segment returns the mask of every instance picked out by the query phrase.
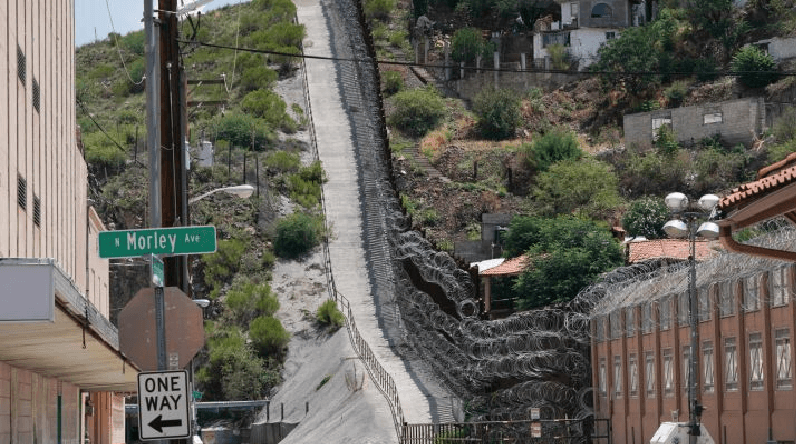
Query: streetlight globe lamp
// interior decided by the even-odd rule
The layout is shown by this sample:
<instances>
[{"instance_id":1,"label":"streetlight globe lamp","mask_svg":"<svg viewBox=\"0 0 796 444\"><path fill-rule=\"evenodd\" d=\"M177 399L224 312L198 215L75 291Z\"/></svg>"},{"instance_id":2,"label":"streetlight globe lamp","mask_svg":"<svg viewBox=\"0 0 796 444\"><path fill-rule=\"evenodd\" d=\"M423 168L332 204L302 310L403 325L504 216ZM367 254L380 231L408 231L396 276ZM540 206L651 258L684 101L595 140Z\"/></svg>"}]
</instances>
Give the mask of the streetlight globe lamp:
<instances>
[{"instance_id":1,"label":"streetlight globe lamp","mask_svg":"<svg viewBox=\"0 0 796 444\"><path fill-rule=\"evenodd\" d=\"M695 208L691 209L688 197L682 193L676 192L666 195L665 203L675 217L664 225L664 230L668 236L674 238L688 238L690 247L688 283L689 305L690 347L689 357L688 378L689 436L689 444L696 444L697 437L700 433L700 419L703 409L699 402L697 394L698 366L698 305L696 287L696 236L715 240L719 234L719 228L716 223L709 221L715 214L714 210L720 199L715 194L708 194L700 198L696 203ZM700 219L706 221L697 226Z\"/></svg>"}]
</instances>

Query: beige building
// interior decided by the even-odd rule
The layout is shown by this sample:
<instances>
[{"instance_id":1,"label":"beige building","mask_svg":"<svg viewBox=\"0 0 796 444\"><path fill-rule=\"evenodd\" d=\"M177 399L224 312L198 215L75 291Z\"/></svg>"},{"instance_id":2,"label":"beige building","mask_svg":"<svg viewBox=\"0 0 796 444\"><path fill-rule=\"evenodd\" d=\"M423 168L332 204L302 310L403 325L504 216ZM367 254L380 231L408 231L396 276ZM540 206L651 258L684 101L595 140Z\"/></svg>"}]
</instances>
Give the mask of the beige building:
<instances>
[{"instance_id":1,"label":"beige building","mask_svg":"<svg viewBox=\"0 0 796 444\"><path fill-rule=\"evenodd\" d=\"M108 262L97 257L97 232L105 229L87 198L87 166L78 143L75 93L74 0L11 0L0 2L0 169L0 443L83 443L88 436L92 443L124 443L123 399L118 393L135 391L137 369L119 353L117 331L108 320ZM121 412L121 418L114 418L114 411Z\"/></svg>"}]
</instances>

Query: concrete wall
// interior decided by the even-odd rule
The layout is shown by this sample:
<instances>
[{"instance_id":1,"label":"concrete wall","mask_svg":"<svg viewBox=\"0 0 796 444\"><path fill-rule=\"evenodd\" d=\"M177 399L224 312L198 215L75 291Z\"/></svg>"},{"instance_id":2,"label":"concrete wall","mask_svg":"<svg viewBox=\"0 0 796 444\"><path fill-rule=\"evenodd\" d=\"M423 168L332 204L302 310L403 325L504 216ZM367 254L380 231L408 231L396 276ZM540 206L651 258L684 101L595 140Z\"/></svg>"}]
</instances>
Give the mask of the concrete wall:
<instances>
[{"instance_id":1,"label":"concrete wall","mask_svg":"<svg viewBox=\"0 0 796 444\"><path fill-rule=\"evenodd\" d=\"M477 73L472 71L467 71L465 78L451 82L453 88L461 99L472 100L484 87L491 86L509 89L521 93L535 87L548 92L568 83L585 77L580 74L531 72L504 72L500 73L490 72Z\"/></svg>"},{"instance_id":2,"label":"concrete wall","mask_svg":"<svg viewBox=\"0 0 796 444\"><path fill-rule=\"evenodd\" d=\"M779 62L787 59L796 58L796 37L783 38L775 37L776 38L762 40L752 43L756 46L761 47L771 55L775 61Z\"/></svg>"},{"instance_id":3,"label":"concrete wall","mask_svg":"<svg viewBox=\"0 0 796 444\"><path fill-rule=\"evenodd\" d=\"M790 357L793 353L793 338L796 331L796 312L792 296L794 288L794 266L786 265L780 272L784 276L786 296L778 300L771 291L772 273L778 271L761 272L753 276L760 302L757 308L745 310L743 304L746 288L744 279L735 279L726 283L711 283L703 288L711 302L707 317L699 319L699 397L706 410L701 420L716 443L729 444L760 443L767 441L769 427L773 434L773 441L796 441L796 431L793 420L796 415L796 399L794 395L793 362L788 362L790 378L785 385L777 376L779 361L776 346L776 332L786 331ZM606 391L596 390L594 399L596 418L610 418L612 422L612 442L648 442L661 422L676 419L687 422L688 416L684 349L689 345L689 325L678 320L681 308L677 302L679 295L650 295L650 329L642 328L643 305L619 308L609 315L617 321L618 329L613 333L607 316L601 316L592 321L592 354L594 387L600 387L600 367L606 364L605 380ZM751 386L751 357L750 336L759 334L762 340L763 371L762 386ZM727 338L735 339L737 387L728 387L725 382L728 372L724 343ZM666 377L664 361L667 352L673 357L673 390L667 393L664 388ZM713 371L708 373L715 381L711 390L706 383L705 345L712 345ZM629 365L634 356L638 363L638 391L634 394L629 393L630 377ZM734 314L720 313L717 302L724 296L732 297ZM659 304L666 304L671 314L669 325L662 325ZM645 357L649 354L653 359L652 372L646 372ZM621 381L615 378L614 362L620 362ZM647 392L647 381L654 380L653 391Z\"/></svg>"},{"instance_id":4,"label":"concrete wall","mask_svg":"<svg viewBox=\"0 0 796 444\"><path fill-rule=\"evenodd\" d=\"M680 142L686 144L719 134L724 141L731 146L740 143L750 147L755 135L759 135L763 131L765 119L765 105L762 98L747 98L706 105L671 109L625 115L623 122L626 145L636 144L642 146L646 144L650 144L654 136L652 125L653 119L671 119L671 126ZM720 122L709 123L708 116L720 113L722 117Z\"/></svg>"},{"instance_id":5,"label":"concrete wall","mask_svg":"<svg viewBox=\"0 0 796 444\"><path fill-rule=\"evenodd\" d=\"M82 444L81 415L81 396L77 387L51 378L46 378L26 370L18 369L0 361L0 443L56 443L58 435L58 400L60 395L61 408L60 412L62 444Z\"/></svg>"},{"instance_id":6,"label":"concrete wall","mask_svg":"<svg viewBox=\"0 0 796 444\"><path fill-rule=\"evenodd\" d=\"M287 436L294 429L300 424L296 423L276 422L278 423L258 423L252 424L250 442L252 444L274 444L278 443ZM204 444L210 444L206 440ZM216 442L215 444L224 444Z\"/></svg>"}]
</instances>

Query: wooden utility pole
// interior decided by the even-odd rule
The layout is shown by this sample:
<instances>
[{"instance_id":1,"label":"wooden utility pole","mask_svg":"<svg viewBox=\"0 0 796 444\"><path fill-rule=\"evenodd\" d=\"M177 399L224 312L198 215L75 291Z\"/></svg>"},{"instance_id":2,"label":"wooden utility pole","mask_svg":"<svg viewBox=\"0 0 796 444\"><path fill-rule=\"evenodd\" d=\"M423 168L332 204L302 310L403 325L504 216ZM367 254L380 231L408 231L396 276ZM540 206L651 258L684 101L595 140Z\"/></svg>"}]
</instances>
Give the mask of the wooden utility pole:
<instances>
[{"instance_id":1,"label":"wooden utility pole","mask_svg":"<svg viewBox=\"0 0 796 444\"><path fill-rule=\"evenodd\" d=\"M159 0L160 38L160 66L161 72L160 81L161 89L160 102L162 111L160 125L162 135L161 152L161 169L162 227L187 226L186 182L184 143L185 138L184 75L178 41L177 0ZM187 281L184 270L186 257L177 256L164 259L164 270L165 286L186 289Z\"/></svg>"}]
</instances>

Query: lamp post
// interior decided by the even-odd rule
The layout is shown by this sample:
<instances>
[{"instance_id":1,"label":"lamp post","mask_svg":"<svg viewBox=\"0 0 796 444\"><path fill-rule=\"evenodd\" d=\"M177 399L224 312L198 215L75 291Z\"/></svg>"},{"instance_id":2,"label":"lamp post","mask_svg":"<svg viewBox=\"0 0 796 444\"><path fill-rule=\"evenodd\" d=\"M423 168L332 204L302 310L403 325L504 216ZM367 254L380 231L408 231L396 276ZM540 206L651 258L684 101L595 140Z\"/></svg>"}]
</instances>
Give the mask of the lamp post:
<instances>
[{"instance_id":1,"label":"lamp post","mask_svg":"<svg viewBox=\"0 0 796 444\"><path fill-rule=\"evenodd\" d=\"M188 200L188 204L192 204L208 196L218 192L225 192L236 196L242 198L249 198L252 194L254 190L254 186L247 184L243 184L245 185L225 187L216 189L203 193L203 194Z\"/></svg>"},{"instance_id":2,"label":"lamp post","mask_svg":"<svg viewBox=\"0 0 796 444\"><path fill-rule=\"evenodd\" d=\"M689 199L682 193L677 192L668 194L665 200L667 206L675 218L665 223L664 230L668 236L674 238L681 238L688 237L690 249L688 283L690 340L689 369L688 373L689 443L695 444L700 432L700 419L703 409L699 402L697 389L698 367L698 304L696 288L696 236L712 239L717 239L719 232L718 224L708 221L715 216L714 211L719 199L716 195L708 194L699 199L695 209L689 203ZM704 219L709 220L698 225L699 221Z\"/></svg>"}]
</instances>

